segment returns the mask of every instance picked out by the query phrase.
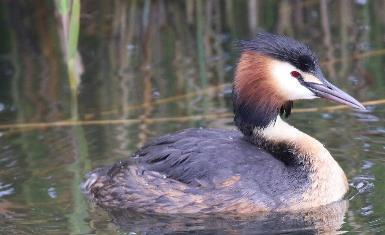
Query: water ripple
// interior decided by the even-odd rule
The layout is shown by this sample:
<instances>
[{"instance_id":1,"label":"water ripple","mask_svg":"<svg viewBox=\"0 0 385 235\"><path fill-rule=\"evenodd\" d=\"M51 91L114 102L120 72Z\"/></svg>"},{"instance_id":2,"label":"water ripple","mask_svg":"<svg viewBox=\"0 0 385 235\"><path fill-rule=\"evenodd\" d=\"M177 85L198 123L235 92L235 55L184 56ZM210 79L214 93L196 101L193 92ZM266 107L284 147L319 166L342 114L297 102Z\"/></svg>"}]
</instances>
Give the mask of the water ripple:
<instances>
[{"instance_id":1,"label":"water ripple","mask_svg":"<svg viewBox=\"0 0 385 235\"><path fill-rule=\"evenodd\" d=\"M1 181L0 183L0 198L13 194L15 190L14 189L11 184L3 184Z\"/></svg>"}]
</instances>

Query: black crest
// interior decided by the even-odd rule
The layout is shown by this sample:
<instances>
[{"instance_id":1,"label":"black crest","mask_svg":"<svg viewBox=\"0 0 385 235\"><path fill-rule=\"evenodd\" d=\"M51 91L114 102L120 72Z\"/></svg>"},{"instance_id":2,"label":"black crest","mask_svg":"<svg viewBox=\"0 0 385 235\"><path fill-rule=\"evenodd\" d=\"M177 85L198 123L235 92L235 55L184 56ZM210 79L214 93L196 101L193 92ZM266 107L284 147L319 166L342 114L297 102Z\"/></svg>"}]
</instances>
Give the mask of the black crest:
<instances>
[{"instance_id":1,"label":"black crest","mask_svg":"<svg viewBox=\"0 0 385 235\"><path fill-rule=\"evenodd\" d=\"M251 40L240 41L239 46L242 52L247 51L252 51L266 55L276 59L290 63L294 66L305 72L313 73L317 73L319 69L318 61L315 55L308 46L289 37L285 36L276 35L264 32L266 33L259 33L255 39Z\"/></svg>"}]
</instances>

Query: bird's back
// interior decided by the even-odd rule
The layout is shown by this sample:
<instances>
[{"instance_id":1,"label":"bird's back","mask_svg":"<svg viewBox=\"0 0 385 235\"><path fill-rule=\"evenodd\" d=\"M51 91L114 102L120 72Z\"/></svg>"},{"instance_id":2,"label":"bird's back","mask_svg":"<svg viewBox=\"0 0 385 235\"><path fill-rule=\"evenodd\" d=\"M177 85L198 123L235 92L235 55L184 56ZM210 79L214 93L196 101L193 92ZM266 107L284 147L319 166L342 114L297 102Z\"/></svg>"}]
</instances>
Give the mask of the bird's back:
<instances>
[{"instance_id":1,"label":"bird's back","mask_svg":"<svg viewBox=\"0 0 385 235\"><path fill-rule=\"evenodd\" d=\"M112 166L96 170L90 173L85 188L91 198L99 205L105 207L134 208L144 211L167 213L224 212L229 211L246 213L268 210L279 210L287 207L299 200L302 193L309 185L307 174L299 165L286 163L252 144L239 131L212 129L188 129L176 133L163 136L150 142L137 151L129 160L116 163Z\"/></svg>"}]
</instances>

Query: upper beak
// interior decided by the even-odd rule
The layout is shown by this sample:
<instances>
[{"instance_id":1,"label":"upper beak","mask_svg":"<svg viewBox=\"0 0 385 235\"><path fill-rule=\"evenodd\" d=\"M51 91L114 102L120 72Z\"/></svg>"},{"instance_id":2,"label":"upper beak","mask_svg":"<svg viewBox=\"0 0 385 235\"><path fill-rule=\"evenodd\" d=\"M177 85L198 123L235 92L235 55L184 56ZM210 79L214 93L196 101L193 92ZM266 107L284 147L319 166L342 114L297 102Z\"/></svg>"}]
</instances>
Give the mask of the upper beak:
<instances>
[{"instance_id":1,"label":"upper beak","mask_svg":"<svg viewBox=\"0 0 385 235\"><path fill-rule=\"evenodd\" d=\"M306 82L303 84L317 96L323 98L339 103L344 104L358 110L366 110L366 108L358 101L349 95L345 92L325 80L324 79L322 84L310 82Z\"/></svg>"}]
</instances>

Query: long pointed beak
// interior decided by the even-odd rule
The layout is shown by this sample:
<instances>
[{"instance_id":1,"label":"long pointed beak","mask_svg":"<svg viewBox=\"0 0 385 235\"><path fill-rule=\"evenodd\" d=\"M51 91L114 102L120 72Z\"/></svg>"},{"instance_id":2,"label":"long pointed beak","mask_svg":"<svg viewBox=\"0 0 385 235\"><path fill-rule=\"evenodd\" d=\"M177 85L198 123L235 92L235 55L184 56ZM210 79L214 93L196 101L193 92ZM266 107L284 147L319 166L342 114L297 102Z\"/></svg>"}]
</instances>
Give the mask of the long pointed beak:
<instances>
[{"instance_id":1,"label":"long pointed beak","mask_svg":"<svg viewBox=\"0 0 385 235\"><path fill-rule=\"evenodd\" d=\"M306 82L303 84L317 96L323 98L339 103L344 104L353 108L359 110L365 111L366 109L361 103L349 95L345 92L333 85L327 81L322 81L325 83L321 84L309 82Z\"/></svg>"}]
</instances>

